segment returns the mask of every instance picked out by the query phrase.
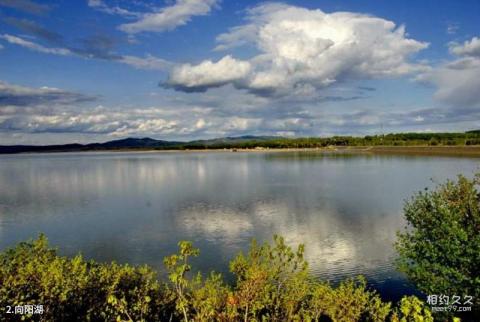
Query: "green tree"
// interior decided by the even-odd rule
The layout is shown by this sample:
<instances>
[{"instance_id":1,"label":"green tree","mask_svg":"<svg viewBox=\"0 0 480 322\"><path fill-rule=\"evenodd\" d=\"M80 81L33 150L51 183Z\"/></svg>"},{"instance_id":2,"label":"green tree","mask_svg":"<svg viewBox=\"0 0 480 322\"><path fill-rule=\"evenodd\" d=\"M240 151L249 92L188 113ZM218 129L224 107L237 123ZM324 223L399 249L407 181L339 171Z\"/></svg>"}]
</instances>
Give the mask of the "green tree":
<instances>
[{"instance_id":1,"label":"green tree","mask_svg":"<svg viewBox=\"0 0 480 322\"><path fill-rule=\"evenodd\" d=\"M176 307L183 315L185 322L189 321L189 312L190 295L188 292L191 282L186 275L191 270L191 266L188 262L189 257L199 255L199 249L193 247L191 242L185 241L181 241L178 243L179 249L179 253L164 258L164 263L169 272L169 278L173 285L177 297L176 302Z\"/></svg>"},{"instance_id":2,"label":"green tree","mask_svg":"<svg viewBox=\"0 0 480 322\"><path fill-rule=\"evenodd\" d=\"M400 270L404 272L417 286L422 292L429 294L453 296L473 296L475 302L472 309L478 308L480 296L480 197L477 187L480 178L478 174L473 180L460 175L456 181L449 181L440 185L433 191L427 190L416 194L404 207L404 212L407 223L406 229L398 235L396 246L399 256L397 263Z\"/></svg>"}]
</instances>

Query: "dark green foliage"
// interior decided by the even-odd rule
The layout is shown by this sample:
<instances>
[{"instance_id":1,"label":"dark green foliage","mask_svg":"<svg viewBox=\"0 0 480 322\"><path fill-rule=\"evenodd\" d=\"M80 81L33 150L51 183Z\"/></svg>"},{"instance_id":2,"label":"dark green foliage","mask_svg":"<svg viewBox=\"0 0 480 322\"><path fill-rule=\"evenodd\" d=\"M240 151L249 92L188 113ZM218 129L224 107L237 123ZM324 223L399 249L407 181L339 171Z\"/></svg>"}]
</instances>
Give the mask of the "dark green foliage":
<instances>
[{"instance_id":1,"label":"dark green foliage","mask_svg":"<svg viewBox=\"0 0 480 322\"><path fill-rule=\"evenodd\" d=\"M478 308L480 303L480 196L476 187L480 181L478 176L472 180L459 176L457 181L450 181L441 185L434 191L419 192L411 201L407 202L404 211L408 225L405 231L398 234L398 241L396 245L399 255L398 263L399 269L407 274L420 290L427 294L446 295L473 296L475 301L473 309Z\"/></svg>"}]
</instances>

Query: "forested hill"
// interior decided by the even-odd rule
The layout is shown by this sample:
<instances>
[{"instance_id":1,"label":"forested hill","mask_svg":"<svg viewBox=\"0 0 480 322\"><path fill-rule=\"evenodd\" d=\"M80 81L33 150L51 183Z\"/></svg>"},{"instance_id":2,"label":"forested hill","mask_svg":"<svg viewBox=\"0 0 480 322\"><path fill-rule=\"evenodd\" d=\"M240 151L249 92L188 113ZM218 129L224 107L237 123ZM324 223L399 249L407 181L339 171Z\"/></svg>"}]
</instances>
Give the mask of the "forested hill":
<instances>
[{"instance_id":1,"label":"forested hill","mask_svg":"<svg viewBox=\"0 0 480 322\"><path fill-rule=\"evenodd\" d=\"M20 145L0 146L0 153L45 152L66 152L112 150L174 150L217 149L288 148L314 148L332 146L453 146L480 145L480 129L463 133L401 133L360 137L348 136L318 137L310 137L292 138L269 136L251 136L229 137L204 140L198 140L185 142L158 140L150 138L129 138L102 143L51 145Z\"/></svg>"}]
</instances>

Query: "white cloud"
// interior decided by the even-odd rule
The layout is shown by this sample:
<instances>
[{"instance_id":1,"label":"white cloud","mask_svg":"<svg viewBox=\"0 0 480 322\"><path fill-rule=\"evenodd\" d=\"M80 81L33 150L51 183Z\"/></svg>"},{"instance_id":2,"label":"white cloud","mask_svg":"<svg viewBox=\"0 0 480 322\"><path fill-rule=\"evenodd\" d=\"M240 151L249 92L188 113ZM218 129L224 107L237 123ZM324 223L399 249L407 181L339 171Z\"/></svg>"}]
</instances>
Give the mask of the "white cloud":
<instances>
[{"instance_id":1,"label":"white cloud","mask_svg":"<svg viewBox=\"0 0 480 322\"><path fill-rule=\"evenodd\" d=\"M1 51L4 47L1 43L0 45L0 49Z\"/></svg>"},{"instance_id":2,"label":"white cloud","mask_svg":"<svg viewBox=\"0 0 480 322\"><path fill-rule=\"evenodd\" d=\"M461 57L457 58L450 62L445 63L416 78L420 81L432 84L436 87L434 98L438 101L452 107L458 108L473 107L480 107L480 38L474 36L472 39L461 44L454 43L450 44L450 52Z\"/></svg>"},{"instance_id":3,"label":"white cloud","mask_svg":"<svg viewBox=\"0 0 480 322\"><path fill-rule=\"evenodd\" d=\"M110 137L141 136L150 135L156 136L161 135L175 134L180 130L177 120L169 119L163 115L161 111L149 108L145 109L127 110L112 108L99 107L78 109L76 105L50 107L40 104L35 109L25 110L16 109L13 113L3 113L3 109L0 105L0 132L13 133L11 132L30 133L56 133L59 135L71 133L86 134L94 134Z\"/></svg>"},{"instance_id":4,"label":"white cloud","mask_svg":"<svg viewBox=\"0 0 480 322\"><path fill-rule=\"evenodd\" d=\"M163 8L157 12L144 14L138 21L120 25L119 29L127 33L132 34L148 31L153 32L164 32L162 31L172 30L189 22L192 16L200 16L207 15L218 2L217 0L177 0L173 5Z\"/></svg>"},{"instance_id":5,"label":"white cloud","mask_svg":"<svg viewBox=\"0 0 480 322\"><path fill-rule=\"evenodd\" d=\"M7 34L2 34L4 35L0 35L0 38L3 39L12 44L18 45L29 49L35 51L43 53L59 55L71 55L72 53L69 49L63 48L48 48L30 41L25 40L19 37L14 36Z\"/></svg>"},{"instance_id":6,"label":"white cloud","mask_svg":"<svg viewBox=\"0 0 480 322\"><path fill-rule=\"evenodd\" d=\"M129 120L122 126L118 128L114 131L109 134L113 136L123 137L131 135L135 135L147 133L148 134L153 134L151 133L166 135L171 134L178 130L177 121L172 121L166 120L162 118L158 118L154 119L145 119Z\"/></svg>"},{"instance_id":7,"label":"white cloud","mask_svg":"<svg viewBox=\"0 0 480 322\"><path fill-rule=\"evenodd\" d=\"M450 51L454 54L460 56L480 57L480 38L476 37L473 37L470 41L466 41L462 44L460 44L454 43L450 44Z\"/></svg>"},{"instance_id":8,"label":"white cloud","mask_svg":"<svg viewBox=\"0 0 480 322\"><path fill-rule=\"evenodd\" d=\"M200 90L221 85L226 82L232 83L238 88L243 88L256 93L290 93L294 91L315 90L343 80L385 77L395 77L425 70L426 66L409 62L409 56L425 48L429 45L406 37L404 26L396 27L393 22L379 18L350 12L325 13L320 10L313 10L281 4L267 3L249 10L245 25L232 28L230 32L217 36L218 46L214 49L221 50L251 44L258 50L259 54L248 61L235 60L229 56L224 57L231 63L229 68L234 69L233 64L244 66L250 64L249 73L241 79L235 78L229 81L227 76L222 82L217 81L220 69L214 70L204 67L216 67L223 59L217 63L205 62L195 66L187 64L178 68L182 73L172 72L167 83L175 85L177 89L192 90L196 87ZM195 82L185 75L194 75Z\"/></svg>"},{"instance_id":9,"label":"white cloud","mask_svg":"<svg viewBox=\"0 0 480 322\"><path fill-rule=\"evenodd\" d=\"M0 82L0 143L18 144L28 142L51 143L53 138L55 142L69 142L74 139L82 137L83 142L104 141L119 137L150 137L174 140L186 140L202 138L248 135L285 135L306 136L377 133L380 126L385 125L390 131L421 130L427 126L442 130L457 130L467 128L475 128L474 121L479 119L480 108L421 108L414 110L401 107L395 111L379 110L374 106L369 110L359 107L349 107L348 111L320 109L317 101L304 105L297 105L291 101L268 100L264 97L258 97L225 88L214 89L211 93L201 95L202 99L194 98L195 95L184 95L180 101L177 96L160 98L159 105L133 108L118 106L91 106L96 103L94 97L50 87L33 88ZM13 137L15 133L22 134L22 141ZM40 142L41 138L47 138L45 142Z\"/></svg>"},{"instance_id":10,"label":"white cloud","mask_svg":"<svg viewBox=\"0 0 480 322\"><path fill-rule=\"evenodd\" d=\"M169 80L167 82L167 86L187 91L202 91L204 88L217 87L244 79L250 71L250 63L248 62L236 60L230 56L226 56L217 62L213 62L209 60L204 61L197 65L193 66L189 64L180 65L173 68L169 76Z\"/></svg>"},{"instance_id":11,"label":"white cloud","mask_svg":"<svg viewBox=\"0 0 480 322\"><path fill-rule=\"evenodd\" d=\"M459 107L459 108L473 106L480 107L480 58L461 58L449 63L440 66L434 69L430 73L422 74L418 79L421 81L433 84L437 89L434 95L435 99L450 106Z\"/></svg>"},{"instance_id":12,"label":"white cloud","mask_svg":"<svg viewBox=\"0 0 480 322\"><path fill-rule=\"evenodd\" d=\"M195 124L195 126L197 129L201 129L205 127L207 124L207 123L203 118L199 118Z\"/></svg>"}]
</instances>

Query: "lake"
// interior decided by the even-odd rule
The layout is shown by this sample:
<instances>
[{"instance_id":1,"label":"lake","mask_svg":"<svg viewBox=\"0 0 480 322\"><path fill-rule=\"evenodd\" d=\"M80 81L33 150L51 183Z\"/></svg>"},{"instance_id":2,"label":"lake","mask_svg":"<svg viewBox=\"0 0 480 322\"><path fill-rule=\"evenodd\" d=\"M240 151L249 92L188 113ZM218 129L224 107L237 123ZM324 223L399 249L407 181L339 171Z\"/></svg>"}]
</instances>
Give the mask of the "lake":
<instances>
[{"instance_id":1,"label":"lake","mask_svg":"<svg viewBox=\"0 0 480 322\"><path fill-rule=\"evenodd\" d=\"M161 271L163 257L175 251L178 240L192 240L202 253L194 262L195 267L204 271L214 269L228 274L228 263L238 251L247 249L251 239L268 240L275 234L281 234L291 244L305 243L311 270L315 276L335 282L341 279L362 274L387 299L396 299L416 291L393 266L395 232L403 227L402 208L405 200L418 191L461 173L471 177L480 165L479 158L350 154L324 154L316 152L198 152L144 153L101 152L95 153L69 153L6 155L0 156L0 250L44 232L52 244L58 247L61 254L73 255L80 251L86 258L150 265Z\"/></svg>"}]
</instances>

